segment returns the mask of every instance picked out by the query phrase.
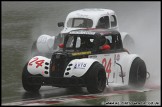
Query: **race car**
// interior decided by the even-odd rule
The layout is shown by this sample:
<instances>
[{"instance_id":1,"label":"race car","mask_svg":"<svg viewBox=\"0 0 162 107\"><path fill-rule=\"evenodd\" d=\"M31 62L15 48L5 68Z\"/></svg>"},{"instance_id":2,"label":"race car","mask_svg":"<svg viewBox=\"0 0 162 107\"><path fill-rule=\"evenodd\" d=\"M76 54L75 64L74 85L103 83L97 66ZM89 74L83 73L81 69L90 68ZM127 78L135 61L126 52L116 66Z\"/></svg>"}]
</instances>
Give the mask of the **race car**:
<instances>
[{"instance_id":1,"label":"race car","mask_svg":"<svg viewBox=\"0 0 162 107\"><path fill-rule=\"evenodd\" d=\"M68 14L66 18L65 23L64 22L60 22L58 23L58 27L63 27L63 29L58 35L52 36L45 34L41 35L36 41L35 40L32 46L32 56L41 55L48 57L49 55L51 58L52 53L58 49L57 47L59 43L63 41L64 40L64 36L62 36L66 33L68 33L73 30L82 29L92 28L93 29L111 29L118 30L119 32L119 27L117 17L115 11L114 11L110 9L92 8L88 8L86 9L82 9L73 11ZM120 32L121 36L121 40L123 41L123 47L127 49L132 53L135 47L135 43L133 39L128 33L124 32Z\"/></svg>"},{"instance_id":2,"label":"race car","mask_svg":"<svg viewBox=\"0 0 162 107\"><path fill-rule=\"evenodd\" d=\"M51 59L43 56L36 56L31 59L27 63L24 67L22 75L22 83L25 90L30 92L34 92L39 91L40 87L44 85L58 87L87 87L88 93L99 93L104 91L105 87L122 86L129 86L140 87L144 86L146 79L146 75L147 71L145 63L137 54L130 54L127 50L123 48L123 46L120 33L116 30L100 29L82 29L78 30L74 30L67 33L63 36L65 37L64 42L59 44L59 50L52 54Z\"/></svg>"}]
</instances>

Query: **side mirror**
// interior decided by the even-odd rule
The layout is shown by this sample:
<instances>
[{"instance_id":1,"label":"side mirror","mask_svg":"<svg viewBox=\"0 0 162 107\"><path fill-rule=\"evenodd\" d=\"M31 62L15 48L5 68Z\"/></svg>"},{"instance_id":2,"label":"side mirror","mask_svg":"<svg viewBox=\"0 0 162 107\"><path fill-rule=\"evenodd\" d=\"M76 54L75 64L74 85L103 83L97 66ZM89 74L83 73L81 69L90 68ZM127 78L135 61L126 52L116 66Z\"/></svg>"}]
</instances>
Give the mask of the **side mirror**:
<instances>
[{"instance_id":1,"label":"side mirror","mask_svg":"<svg viewBox=\"0 0 162 107\"><path fill-rule=\"evenodd\" d=\"M106 45L108 44L104 45L101 47L101 50L110 50L110 45Z\"/></svg>"},{"instance_id":2,"label":"side mirror","mask_svg":"<svg viewBox=\"0 0 162 107\"><path fill-rule=\"evenodd\" d=\"M59 48L64 48L64 44L62 42L60 45L59 43Z\"/></svg>"},{"instance_id":3,"label":"side mirror","mask_svg":"<svg viewBox=\"0 0 162 107\"><path fill-rule=\"evenodd\" d=\"M64 27L64 22L58 22L58 27Z\"/></svg>"}]
</instances>

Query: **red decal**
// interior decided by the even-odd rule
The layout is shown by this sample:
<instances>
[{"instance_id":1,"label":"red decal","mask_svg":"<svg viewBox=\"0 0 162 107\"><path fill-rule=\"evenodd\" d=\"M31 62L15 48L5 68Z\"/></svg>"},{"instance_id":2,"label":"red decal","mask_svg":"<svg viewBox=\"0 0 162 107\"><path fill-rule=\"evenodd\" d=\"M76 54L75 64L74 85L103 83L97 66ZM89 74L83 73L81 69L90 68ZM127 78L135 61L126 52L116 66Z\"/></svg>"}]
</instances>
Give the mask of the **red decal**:
<instances>
[{"instance_id":1,"label":"red decal","mask_svg":"<svg viewBox=\"0 0 162 107\"><path fill-rule=\"evenodd\" d=\"M108 65L105 57L102 61L102 63L105 68L105 70L108 74L108 79L111 72L111 57L109 60Z\"/></svg>"},{"instance_id":2,"label":"red decal","mask_svg":"<svg viewBox=\"0 0 162 107\"><path fill-rule=\"evenodd\" d=\"M33 58L34 60L33 59L30 63L29 61L29 66L32 66L33 64L34 61L37 65L36 68L38 68L38 67L43 65L41 64L43 64L45 60L38 60L38 58L37 57Z\"/></svg>"},{"instance_id":3,"label":"red decal","mask_svg":"<svg viewBox=\"0 0 162 107\"><path fill-rule=\"evenodd\" d=\"M105 57L102 61L103 66L106 68L106 62L107 64L106 59Z\"/></svg>"},{"instance_id":4,"label":"red decal","mask_svg":"<svg viewBox=\"0 0 162 107\"><path fill-rule=\"evenodd\" d=\"M32 104L36 103L41 104L56 104L61 102L63 101L47 101L41 100L43 101L39 100L41 101L35 101L27 102L27 104Z\"/></svg>"},{"instance_id":5,"label":"red decal","mask_svg":"<svg viewBox=\"0 0 162 107\"><path fill-rule=\"evenodd\" d=\"M42 74L44 74L44 71L42 71Z\"/></svg>"},{"instance_id":6,"label":"red decal","mask_svg":"<svg viewBox=\"0 0 162 107\"><path fill-rule=\"evenodd\" d=\"M40 65L41 67L44 62L44 60L40 60L35 62L37 64L36 68L38 68Z\"/></svg>"},{"instance_id":7,"label":"red decal","mask_svg":"<svg viewBox=\"0 0 162 107\"><path fill-rule=\"evenodd\" d=\"M86 96L82 95L80 96L72 96L69 98L73 98L82 99L90 99L97 98L97 96Z\"/></svg>"},{"instance_id":8,"label":"red decal","mask_svg":"<svg viewBox=\"0 0 162 107\"><path fill-rule=\"evenodd\" d=\"M33 65L31 64L39 59L36 57L32 59L35 59L30 62L29 63L30 67L31 66Z\"/></svg>"}]
</instances>

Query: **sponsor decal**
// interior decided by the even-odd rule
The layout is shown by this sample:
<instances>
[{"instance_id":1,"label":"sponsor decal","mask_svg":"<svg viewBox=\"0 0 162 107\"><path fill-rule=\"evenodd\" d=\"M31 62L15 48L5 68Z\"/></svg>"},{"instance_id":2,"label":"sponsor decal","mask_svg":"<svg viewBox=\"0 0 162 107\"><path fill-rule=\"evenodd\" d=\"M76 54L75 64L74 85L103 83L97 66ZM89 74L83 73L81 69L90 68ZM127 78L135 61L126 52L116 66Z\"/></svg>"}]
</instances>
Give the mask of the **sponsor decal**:
<instances>
[{"instance_id":1,"label":"sponsor decal","mask_svg":"<svg viewBox=\"0 0 162 107\"><path fill-rule=\"evenodd\" d=\"M39 39L37 42L38 43L43 43L47 42L48 38L49 37L44 36L40 38Z\"/></svg>"},{"instance_id":2,"label":"sponsor decal","mask_svg":"<svg viewBox=\"0 0 162 107\"><path fill-rule=\"evenodd\" d=\"M88 15L80 14L82 13L79 13L75 14L79 17L88 18Z\"/></svg>"},{"instance_id":3,"label":"sponsor decal","mask_svg":"<svg viewBox=\"0 0 162 107\"><path fill-rule=\"evenodd\" d=\"M119 61L120 59L120 54L115 54L114 58L115 62L116 60Z\"/></svg>"},{"instance_id":4,"label":"sponsor decal","mask_svg":"<svg viewBox=\"0 0 162 107\"><path fill-rule=\"evenodd\" d=\"M83 34L90 35L94 35L95 33L96 32L88 31L72 31L68 34Z\"/></svg>"},{"instance_id":5,"label":"sponsor decal","mask_svg":"<svg viewBox=\"0 0 162 107\"><path fill-rule=\"evenodd\" d=\"M85 69L85 68L87 64L88 63L80 62L78 64L77 62L74 66L74 69Z\"/></svg>"},{"instance_id":6,"label":"sponsor decal","mask_svg":"<svg viewBox=\"0 0 162 107\"><path fill-rule=\"evenodd\" d=\"M117 54L116 60L119 61L120 59L120 54Z\"/></svg>"},{"instance_id":7,"label":"sponsor decal","mask_svg":"<svg viewBox=\"0 0 162 107\"><path fill-rule=\"evenodd\" d=\"M91 54L91 51L87 51L85 52L78 52L72 53L72 56L83 55Z\"/></svg>"},{"instance_id":8,"label":"sponsor decal","mask_svg":"<svg viewBox=\"0 0 162 107\"><path fill-rule=\"evenodd\" d=\"M95 55L90 55L89 58L97 58L97 56Z\"/></svg>"}]
</instances>

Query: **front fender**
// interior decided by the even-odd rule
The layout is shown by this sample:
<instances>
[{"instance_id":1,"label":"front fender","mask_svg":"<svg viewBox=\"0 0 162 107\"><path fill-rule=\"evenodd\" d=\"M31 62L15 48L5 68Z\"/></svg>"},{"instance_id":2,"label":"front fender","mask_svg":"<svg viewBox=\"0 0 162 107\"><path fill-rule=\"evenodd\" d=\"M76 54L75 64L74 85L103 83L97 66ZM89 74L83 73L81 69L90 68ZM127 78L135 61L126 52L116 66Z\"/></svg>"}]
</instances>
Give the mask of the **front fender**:
<instances>
[{"instance_id":1,"label":"front fender","mask_svg":"<svg viewBox=\"0 0 162 107\"><path fill-rule=\"evenodd\" d=\"M39 74L45 77L49 77L49 70L50 66L49 68L50 64L50 60L52 60L45 57L41 56L36 56L34 57L28 62L27 69L30 74L35 75Z\"/></svg>"},{"instance_id":2,"label":"front fender","mask_svg":"<svg viewBox=\"0 0 162 107\"><path fill-rule=\"evenodd\" d=\"M97 61L98 60L93 59L85 58L81 59L75 59L70 62L67 66L64 73L64 77L73 77L71 76L79 77L83 76L89 69L93 63Z\"/></svg>"}]
</instances>

